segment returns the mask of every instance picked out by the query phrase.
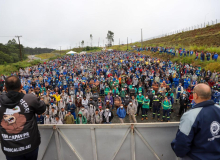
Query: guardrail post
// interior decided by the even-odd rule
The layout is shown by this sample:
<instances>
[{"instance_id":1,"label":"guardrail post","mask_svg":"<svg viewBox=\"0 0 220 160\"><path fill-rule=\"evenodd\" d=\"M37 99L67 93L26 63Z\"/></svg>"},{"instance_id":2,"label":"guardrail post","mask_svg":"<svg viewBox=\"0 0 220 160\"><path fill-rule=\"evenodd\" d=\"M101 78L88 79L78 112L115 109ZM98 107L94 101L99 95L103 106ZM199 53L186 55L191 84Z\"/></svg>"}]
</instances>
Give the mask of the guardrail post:
<instances>
[{"instance_id":1,"label":"guardrail post","mask_svg":"<svg viewBox=\"0 0 220 160\"><path fill-rule=\"evenodd\" d=\"M53 127L55 136L55 141L57 150L58 160L62 160L60 150L61 152L60 145L59 138L57 130L57 126L54 125Z\"/></svg>"},{"instance_id":2,"label":"guardrail post","mask_svg":"<svg viewBox=\"0 0 220 160\"><path fill-rule=\"evenodd\" d=\"M135 145L134 132L134 124L131 124L131 152L132 158L130 159L135 160Z\"/></svg>"},{"instance_id":3,"label":"guardrail post","mask_svg":"<svg viewBox=\"0 0 220 160\"><path fill-rule=\"evenodd\" d=\"M97 149L96 142L95 133L95 129L93 128L91 128L91 136L92 140L93 152L93 159L95 160L99 159L97 157Z\"/></svg>"}]
</instances>

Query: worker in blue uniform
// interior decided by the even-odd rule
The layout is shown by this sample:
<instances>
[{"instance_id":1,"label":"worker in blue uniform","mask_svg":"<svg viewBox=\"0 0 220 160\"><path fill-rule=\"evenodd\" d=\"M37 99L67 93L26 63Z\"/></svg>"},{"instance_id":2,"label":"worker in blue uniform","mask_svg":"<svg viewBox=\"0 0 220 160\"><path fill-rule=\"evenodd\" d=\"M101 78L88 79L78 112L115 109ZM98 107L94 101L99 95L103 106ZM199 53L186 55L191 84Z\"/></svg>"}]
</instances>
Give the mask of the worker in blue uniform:
<instances>
[{"instance_id":1,"label":"worker in blue uniform","mask_svg":"<svg viewBox=\"0 0 220 160\"><path fill-rule=\"evenodd\" d=\"M184 89L187 89L189 87L190 83L190 78L187 76L184 80Z\"/></svg>"}]
</instances>

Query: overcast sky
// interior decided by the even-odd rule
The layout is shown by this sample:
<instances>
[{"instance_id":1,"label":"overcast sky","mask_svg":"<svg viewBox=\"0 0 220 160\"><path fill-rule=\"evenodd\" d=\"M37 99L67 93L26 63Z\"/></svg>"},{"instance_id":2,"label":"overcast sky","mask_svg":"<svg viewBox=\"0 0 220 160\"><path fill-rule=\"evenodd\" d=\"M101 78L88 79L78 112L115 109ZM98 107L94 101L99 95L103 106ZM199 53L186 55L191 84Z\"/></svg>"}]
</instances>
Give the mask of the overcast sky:
<instances>
[{"instance_id":1,"label":"overcast sky","mask_svg":"<svg viewBox=\"0 0 220 160\"><path fill-rule=\"evenodd\" d=\"M115 41L114 44L119 44L119 37L122 43L126 43L128 36L129 42L139 41L141 37L141 27L143 30L143 39L145 39L162 34L184 28L210 21L218 19L220 23L220 0L0 0L0 43L7 43L8 40L14 37L1 37L4 36L9 36L22 35L21 42L24 46L35 47L45 47L57 49L62 45L62 49L78 46L80 41L85 40L85 45L90 44L90 34L93 34L93 45L98 45L98 41L100 37L100 45L107 42L106 37L108 29L115 33L114 37Z\"/></svg>"}]
</instances>

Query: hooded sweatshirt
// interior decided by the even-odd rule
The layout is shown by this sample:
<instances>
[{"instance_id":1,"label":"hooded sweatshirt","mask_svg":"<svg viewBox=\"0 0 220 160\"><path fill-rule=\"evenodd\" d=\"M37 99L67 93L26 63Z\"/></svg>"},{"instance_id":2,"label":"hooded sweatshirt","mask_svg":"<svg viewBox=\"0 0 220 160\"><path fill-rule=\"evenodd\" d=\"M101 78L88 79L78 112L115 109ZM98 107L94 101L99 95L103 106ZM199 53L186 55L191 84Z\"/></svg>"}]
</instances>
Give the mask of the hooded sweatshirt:
<instances>
[{"instance_id":1,"label":"hooded sweatshirt","mask_svg":"<svg viewBox=\"0 0 220 160\"><path fill-rule=\"evenodd\" d=\"M46 106L44 102L39 100L35 95L31 94L25 94L13 91L9 91L7 94L0 96L0 117L1 121L0 128L0 135L2 151L9 156L17 156L28 153L34 150L39 146L41 142L40 135L38 128L35 114L39 115L45 112Z\"/></svg>"},{"instance_id":2,"label":"hooded sweatshirt","mask_svg":"<svg viewBox=\"0 0 220 160\"><path fill-rule=\"evenodd\" d=\"M78 116L76 119L76 124L86 124L87 122L87 121L86 117L84 117L81 111L79 111ZM83 116L79 117L79 115L80 114Z\"/></svg>"}]
</instances>

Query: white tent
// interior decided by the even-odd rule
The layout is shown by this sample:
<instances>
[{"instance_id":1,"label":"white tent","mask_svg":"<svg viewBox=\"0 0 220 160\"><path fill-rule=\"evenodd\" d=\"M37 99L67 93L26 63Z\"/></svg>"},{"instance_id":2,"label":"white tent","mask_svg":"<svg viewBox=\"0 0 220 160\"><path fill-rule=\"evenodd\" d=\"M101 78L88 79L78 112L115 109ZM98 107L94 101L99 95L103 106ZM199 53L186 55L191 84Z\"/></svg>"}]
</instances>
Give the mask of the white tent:
<instances>
[{"instance_id":1,"label":"white tent","mask_svg":"<svg viewBox=\"0 0 220 160\"><path fill-rule=\"evenodd\" d=\"M83 51L79 53L80 55L88 53L85 51Z\"/></svg>"},{"instance_id":2,"label":"white tent","mask_svg":"<svg viewBox=\"0 0 220 160\"><path fill-rule=\"evenodd\" d=\"M74 54L78 52L70 51L65 54Z\"/></svg>"}]
</instances>

